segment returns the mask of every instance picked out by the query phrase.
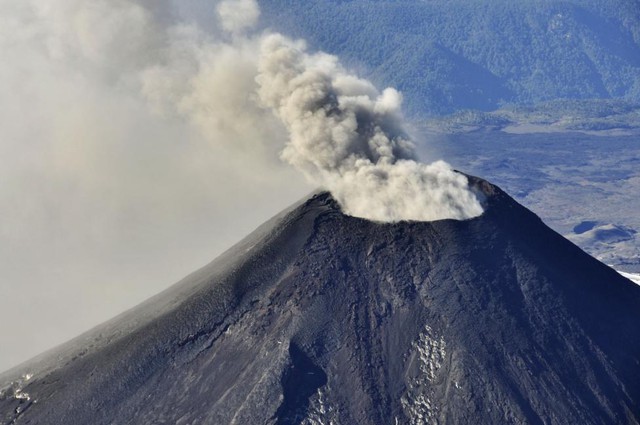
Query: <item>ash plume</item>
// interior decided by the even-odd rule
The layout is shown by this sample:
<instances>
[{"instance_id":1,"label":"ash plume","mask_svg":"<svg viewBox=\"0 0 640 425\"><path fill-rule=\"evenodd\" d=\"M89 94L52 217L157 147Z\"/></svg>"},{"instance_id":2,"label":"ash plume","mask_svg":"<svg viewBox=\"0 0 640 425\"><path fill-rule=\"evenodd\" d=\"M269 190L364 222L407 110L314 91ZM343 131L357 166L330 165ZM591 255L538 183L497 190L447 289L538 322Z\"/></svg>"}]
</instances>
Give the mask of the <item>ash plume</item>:
<instances>
[{"instance_id":1,"label":"ash plume","mask_svg":"<svg viewBox=\"0 0 640 425\"><path fill-rule=\"evenodd\" d=\"M217 3L218 27L206 30L182 18L174 0L0 0L0 111L0 211L0 280L8 283L0 300L0 323L22 318L6 336L23 342L0 354L0 369L67 339L159 291L158 282L170 283L225 249L262 221L313 189L294 168L301 169L313 184L331 190L348 214L378 220L465 218L480 214L481 208L463 178L443 163L418 164L399 114L400 95L391 88L380 93L370 83L349 74L332 55L307 53L304 44L276 34L261 34L254 28L261 12L255 0L225 0ZM34 309L27 311L14 299L29 299ZM31 328L42 328L44 337L27 337ZM71 305L77 294L84 294L85 303ZM64 307L75 310L76 318L70 320Z\"/></svg>"},{"instance_id":2,"label":"ash plume","mask_svg":"<svg viewBox=\"0 0 640 425\"><path fill-rule=\"evenodd\" d=\"M339 63L336 57L322 53L308 54L304 42L294 42L281 35L273 34L262 38L258 70L259 96L264 105L272 109L288 130L291 138L280 155L283 159L305 173L310 180L329 189L347 214L378 221L465 219L480 215L483 210L475 194L469 189L466 177L453 171L443 160L427 164L417 162L413 147L404 129L400 111L401 96L395 89L387 88L381 93L369 82L349 74Z\"/></svg>"},{"instance_id":3,"label":"ash plume","mask_svg":"<svg viewBox=\"0 0 640 425\"><path fill-rule=\"evenodd\" d=\"M233 33L239 33L254 26L257 22L260 15L260 10L256 0L221 0L218 4L216 9L218 14L220 23L224 30Z\"/></svg>"}]
</instances>

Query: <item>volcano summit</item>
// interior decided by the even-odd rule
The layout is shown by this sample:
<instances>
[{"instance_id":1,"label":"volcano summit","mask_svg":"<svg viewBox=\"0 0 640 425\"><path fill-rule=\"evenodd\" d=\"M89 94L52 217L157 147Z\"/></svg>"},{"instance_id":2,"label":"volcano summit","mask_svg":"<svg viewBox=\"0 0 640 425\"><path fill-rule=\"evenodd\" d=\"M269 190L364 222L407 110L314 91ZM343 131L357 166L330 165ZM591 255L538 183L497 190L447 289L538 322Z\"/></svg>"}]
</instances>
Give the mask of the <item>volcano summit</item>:
<instances>
[{"instance_id":1,"label":"volcano summit","mask_svg":"<svg viewBox=\"0 0 640 425\"><path fill-rule=\"evenodd\" d=\"M4 423L47 424L400 424L450 423L457 424L638 424L640 419L640 288L546 227L538 218L490 183L471 177L470 184L485 195L485 214L465 221L378 223L344 215L329 193L319 193L275 217L222 256L156 297L62 346L0 376L0 420Z\"/></svg>"}]
</instances>

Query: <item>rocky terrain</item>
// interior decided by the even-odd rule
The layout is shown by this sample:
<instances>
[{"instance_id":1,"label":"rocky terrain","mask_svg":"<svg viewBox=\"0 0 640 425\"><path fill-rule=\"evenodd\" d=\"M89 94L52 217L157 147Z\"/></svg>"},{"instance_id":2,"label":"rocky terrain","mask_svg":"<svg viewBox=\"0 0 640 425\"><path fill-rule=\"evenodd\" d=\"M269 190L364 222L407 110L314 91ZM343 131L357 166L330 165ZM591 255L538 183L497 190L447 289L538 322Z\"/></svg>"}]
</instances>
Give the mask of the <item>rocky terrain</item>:
<instances>
[{"instance_id":1,"label":"rocky terrain","mask_svg":"<svg viewBox=\"0 0 640 425\"><path fill-rule=\"evenodd\" d=\"M428 423L521 424L637 424L640 420L640 331L640 288L545 226L539 218L491 184L472 178L473 185L485 199L486 212L478 218L462 221L378 223L346 216L328 193L316 194L271 220L215 261L147 302L62 346L0 376L0 422L8 424L248 424L424 424Z\"/></svg>"}]
</instances>

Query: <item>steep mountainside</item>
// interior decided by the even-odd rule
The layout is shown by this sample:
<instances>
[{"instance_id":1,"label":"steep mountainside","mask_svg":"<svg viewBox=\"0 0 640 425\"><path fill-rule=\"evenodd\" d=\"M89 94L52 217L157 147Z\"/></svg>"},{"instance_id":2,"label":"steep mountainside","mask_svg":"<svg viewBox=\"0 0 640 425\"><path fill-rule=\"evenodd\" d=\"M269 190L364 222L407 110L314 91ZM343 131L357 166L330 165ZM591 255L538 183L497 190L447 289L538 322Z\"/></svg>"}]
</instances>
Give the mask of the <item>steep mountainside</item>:
<instances>
[{"instance_id":1,"label":"steep mountainside","mask_svg":"<svg viewBox=\"0 0 640 425\"><path fill-rule=\"evenodd\" d=\"M363 0L341 1L312 0L303 2L287 0L260 0L264 25L310 40L314 46L339 55L344 60L370 71L367 76L381 85L393 85L406 95L408 112L416 114L445 114L461 109L495 110L504 103L525 104L561 98L581 99L614 98L640 102L640 7L636 0L523 0L519 1L499 0L444 1L440 0Z\"/></svg>"},{"instance_id":2,"label":"steep mountainside","mask_svg":"<svg viewBox=\"0 0 640 425\"><path fill-rule=\"evenodd\" d=\"M345 424L500 423L563 424L640 423L640 287L595 260L554 232L498 188L478 179L472 182L486 196L487 211L480 217L466 221L406 222L385 225L343 215L328 193L318 194L278 216L209 265L149 301L61 347L0 376L0 417L5 423L34 424L263 424Z\"/></svg>"}]
</instances>

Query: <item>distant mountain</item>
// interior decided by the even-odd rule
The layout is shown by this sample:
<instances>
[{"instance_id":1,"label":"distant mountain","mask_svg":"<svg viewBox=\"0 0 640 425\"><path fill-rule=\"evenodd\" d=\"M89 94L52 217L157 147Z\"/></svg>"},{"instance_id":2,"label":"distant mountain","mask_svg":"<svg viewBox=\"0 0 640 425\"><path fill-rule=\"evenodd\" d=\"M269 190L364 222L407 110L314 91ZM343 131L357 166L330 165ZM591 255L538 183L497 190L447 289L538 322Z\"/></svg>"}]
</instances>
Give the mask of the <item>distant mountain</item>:
<instances>
[{"instance_id":1,"label":"distant mountain","mask_svg":"<svg viewBox=\"0 0 640 425\"><path fill-rule=\"evenodd\" d=\"M309 40L313 46L336 54L380 85L392 85L404 92L408 113L438 115L451 113L460 109L494 110L506 104L530 104L557 99L623 99L636 103L640 102L640 4L635 0L463 0L363 0L341 1L313 0L302 2L290 0L260 0L264 25Z\"/></svg>"},{"instance_id":2,"label":"distant mountain","mask_svg":"<svg viewBox=\"0 0 640 425\"><path fill-rule=\"evenodd\" d=\"M453 114L431 118L424 121L417 120L416 125L431 132L438 132L448 134L466 132L496 130L503 130L516 133L520 130L525 133L538 132L581 132L601 135L624 134L631 135L640 133L640 104L634 104L620 100L557 100L539 103L535 106L512 106L489 112L469 110L461 110Z\"/></svg>"},{"instance_id":3,"label":"distant mountain","mask_svg":"<svg viewBox=\"0 0 640 425\"><path fill-rule=\"evenodd\" d=\"M318 194L282 213L218 259L157 297L72 341L0 376L0 417L3 423L46 424L412 424L435 423L466 424L638 424L640 420L640 287L578 249L493 185L473 178L473 186L487 198L485 214L467 221L377 223L344 215L328 193Z\"/></svg>"}]
</instances>

